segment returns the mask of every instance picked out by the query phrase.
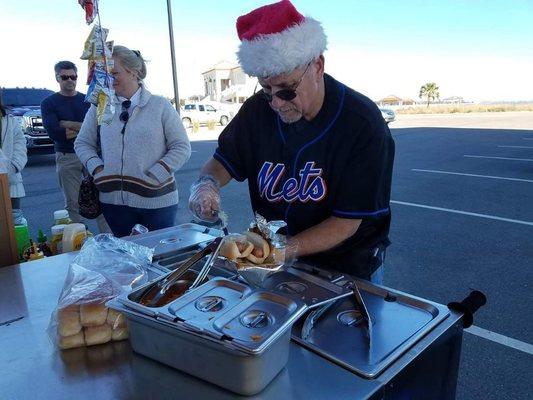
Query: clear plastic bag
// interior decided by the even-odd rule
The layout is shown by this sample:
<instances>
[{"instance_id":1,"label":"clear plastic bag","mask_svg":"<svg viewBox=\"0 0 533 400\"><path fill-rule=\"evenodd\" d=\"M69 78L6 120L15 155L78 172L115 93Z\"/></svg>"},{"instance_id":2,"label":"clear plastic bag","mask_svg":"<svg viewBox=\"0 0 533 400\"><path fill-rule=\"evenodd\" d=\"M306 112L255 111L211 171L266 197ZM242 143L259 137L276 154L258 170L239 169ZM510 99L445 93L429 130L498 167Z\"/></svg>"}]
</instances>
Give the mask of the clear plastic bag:
<instances>
[{"instance_id":1,"label":"clear plastic bag","mask_svg":"<svg viewBox=\"0 0 533 400\"><path fill-rule=\"evenodd\" d=\"M146 267L151 263L154 250L138 244L120 239L108 234L101 234L87 240L78 254L70 265L61 294L59 298L57 307L52 314L48 330L49 337L59 348L64 349L98 344L126 339L128 334L124 316L106 307L104 303L120 294L146 282L148 275Z\"/></svg>"}]
</instances>

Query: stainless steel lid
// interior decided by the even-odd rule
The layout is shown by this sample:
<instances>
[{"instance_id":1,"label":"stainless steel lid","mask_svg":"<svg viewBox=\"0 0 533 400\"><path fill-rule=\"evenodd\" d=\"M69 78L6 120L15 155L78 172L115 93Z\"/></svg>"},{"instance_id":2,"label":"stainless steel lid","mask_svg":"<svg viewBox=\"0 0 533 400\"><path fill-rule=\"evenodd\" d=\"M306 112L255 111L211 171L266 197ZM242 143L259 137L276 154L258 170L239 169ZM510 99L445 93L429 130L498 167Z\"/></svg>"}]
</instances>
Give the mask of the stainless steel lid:
<instances>
[{"instance_id":1,"label":"stainless steel lid","mask_svg":"<svg viewBox=\"0 0 533 400\"><path fill-rule=\"evenodd\" d=\"M364 377L373 379L431 330L449 316L449 310L444 306L390 289L377 286L362 280L355 280L367 307L372 326L371 333L372 337L368 339L361 312L356 299L352 296L339 300L324 312L307 335L303 334L304 317L295 324L292 331L292 338L297 342L343 367Z\"/></svg>"},{"instance_id":2,"label":"stainless steel lid","mask_svg":"<svg viewBox=\"0 0 533 400\"><path fill-rule=\"evenodd\" d=\"M187 293L173 302L166 308L161 310L159 316L167 319L178 320L182 322L193 329L201 331L209 329L213 320L241 302L244 297L252 292L251 288L241 283L221 278L214 278L194 290Z\"/></svg>"},{"instance_id":3,"label":"stainless steel lid","mask_svg":"<svg viewBox=\"0 0 533 400\"><path fill-rule=\"evenodd\" d=\"M351 294L351 290L347 287L340 286L328 281L320 276L314 275L295 268L287 268L268 277L262 284L262 288L279 294L294 300L303 302L310 308L317 307L332 300L348 296Z\"/></svg>"},{"instance_id":4,"label":"stainless steel lid","mask_svg":"<svg viewBox=\"0 0 533 400\"><path fill-rule=\"evenodd\" d=\"M132 236L124 239L130 240L142 245L155 249L153 259L156 260L178 254L187 249L197 246L202 243L210 241L215 238L211 235L203 232L208 232L207 228L192 224L185 224L177 226L150 232L140 235Z\"/></svg>"},{"instance_id":5,"label":"stainless steel lid","mask_svg":"<svg viewBox=\"0 0 533 400\"><path fill-rule=\"evenodd\" d=\"M271 343L289 328L306 309L304 304L276 294L264 291L253 290L247 285L222 278L215 278L171 303L167 309L163 309L158 313L158 317L179 322L181 327L221 340L230 341L235 346L244 351L251 353L260 353Z\"/></svg>"},{"instance_id":6,"label":"stainless steel lid","mask_svg":"<svg viewBox=\"0 0 533 400\"><path fill-rule=\"evenodd\" d=\"M236 306L220 317L214 320L212 326L217 333L232 339L232 343L237 347L251 353L260 353L291 327L294 322L305 312L306 308L305 304L290 299L270 292L262 291L255 291Z\"/></svg>"}]
</instances>

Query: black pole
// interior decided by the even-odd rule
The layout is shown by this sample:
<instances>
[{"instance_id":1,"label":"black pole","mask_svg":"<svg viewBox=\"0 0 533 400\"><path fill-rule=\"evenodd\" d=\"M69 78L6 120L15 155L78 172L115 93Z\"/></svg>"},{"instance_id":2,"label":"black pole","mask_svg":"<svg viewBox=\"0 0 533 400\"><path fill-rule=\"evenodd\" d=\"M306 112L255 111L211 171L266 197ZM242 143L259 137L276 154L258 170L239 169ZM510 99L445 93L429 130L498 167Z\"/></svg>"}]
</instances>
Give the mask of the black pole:
<instances>
[{"instance_id":1,"label":"black pole","mask_svg":"<svg viewBox=\"0 0 533 400\"><path fill-rule=\"evenodd\" d=\"M171 5L171 0L167 0L167 7L168 21L169 33L171 56L172 69L173 77L174 95L175 107L178 113L180 112L179 98L177 77L175 57L174 41L173 30L172 16Z\"/></svg>"}]
</instances>

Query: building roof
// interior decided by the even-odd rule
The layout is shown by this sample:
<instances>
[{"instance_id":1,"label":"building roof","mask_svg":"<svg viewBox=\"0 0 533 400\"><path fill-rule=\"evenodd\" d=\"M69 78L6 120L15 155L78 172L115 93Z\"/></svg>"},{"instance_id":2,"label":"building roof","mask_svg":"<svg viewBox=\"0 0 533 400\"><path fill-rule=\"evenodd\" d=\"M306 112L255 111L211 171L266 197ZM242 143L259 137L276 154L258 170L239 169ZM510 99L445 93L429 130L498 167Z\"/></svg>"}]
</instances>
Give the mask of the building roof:
<instances>
[{"instance_id":1,"label":"building roof","mask_svg":"<svg viewBox=\"0 0 533 400\"><path fill-rule=\"evenodd\" d=\"M202 75L210 72L214 70L231 70L239 67L240 66L236 64L229 61L223 60L217 63L213 66L204 72L202 72Z\"/></svg>"},{"instance_id":2,"label":"building roof","mask_svg":"<svg viewBox=\"0 0 533 400\"><path fill-rule=\"evenodd\" d=\"M379 102L398 102L402 101L402 98L399 97L394 95L388 95L388 96L384 98L379 100Z\"/></svg>"},{"instance_id":3,"label":"building roof","mask_svg":"<svg viewBox=\"0 0 533 400\"><path fill-rule=\"evenodd\" d=\"M415 101L409 98L401 98L395 95L388 95L388 96L377 101L377 103L415 103Z\"/></svg>"}]
</instances>

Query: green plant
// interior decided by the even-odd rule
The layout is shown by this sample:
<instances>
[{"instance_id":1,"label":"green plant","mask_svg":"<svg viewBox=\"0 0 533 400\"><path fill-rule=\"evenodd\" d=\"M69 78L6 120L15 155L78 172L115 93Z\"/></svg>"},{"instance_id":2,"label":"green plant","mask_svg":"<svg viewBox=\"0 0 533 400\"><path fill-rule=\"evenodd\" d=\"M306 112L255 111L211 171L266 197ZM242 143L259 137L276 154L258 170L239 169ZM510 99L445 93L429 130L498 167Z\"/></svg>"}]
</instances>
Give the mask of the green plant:
<instances>
[{"instance_id":1,"label":"green plant","mask_svg":"<svg viewBox=\"0 0 533 400\"><path fill-rule=\"evenodd\" d=\"M430 101L440 98L439 87L433 82L429 82L422 86L421 85L419 96L421 98L426 98L427 100L427 106L429 109Z\"/></svg>"}]
</instances>

